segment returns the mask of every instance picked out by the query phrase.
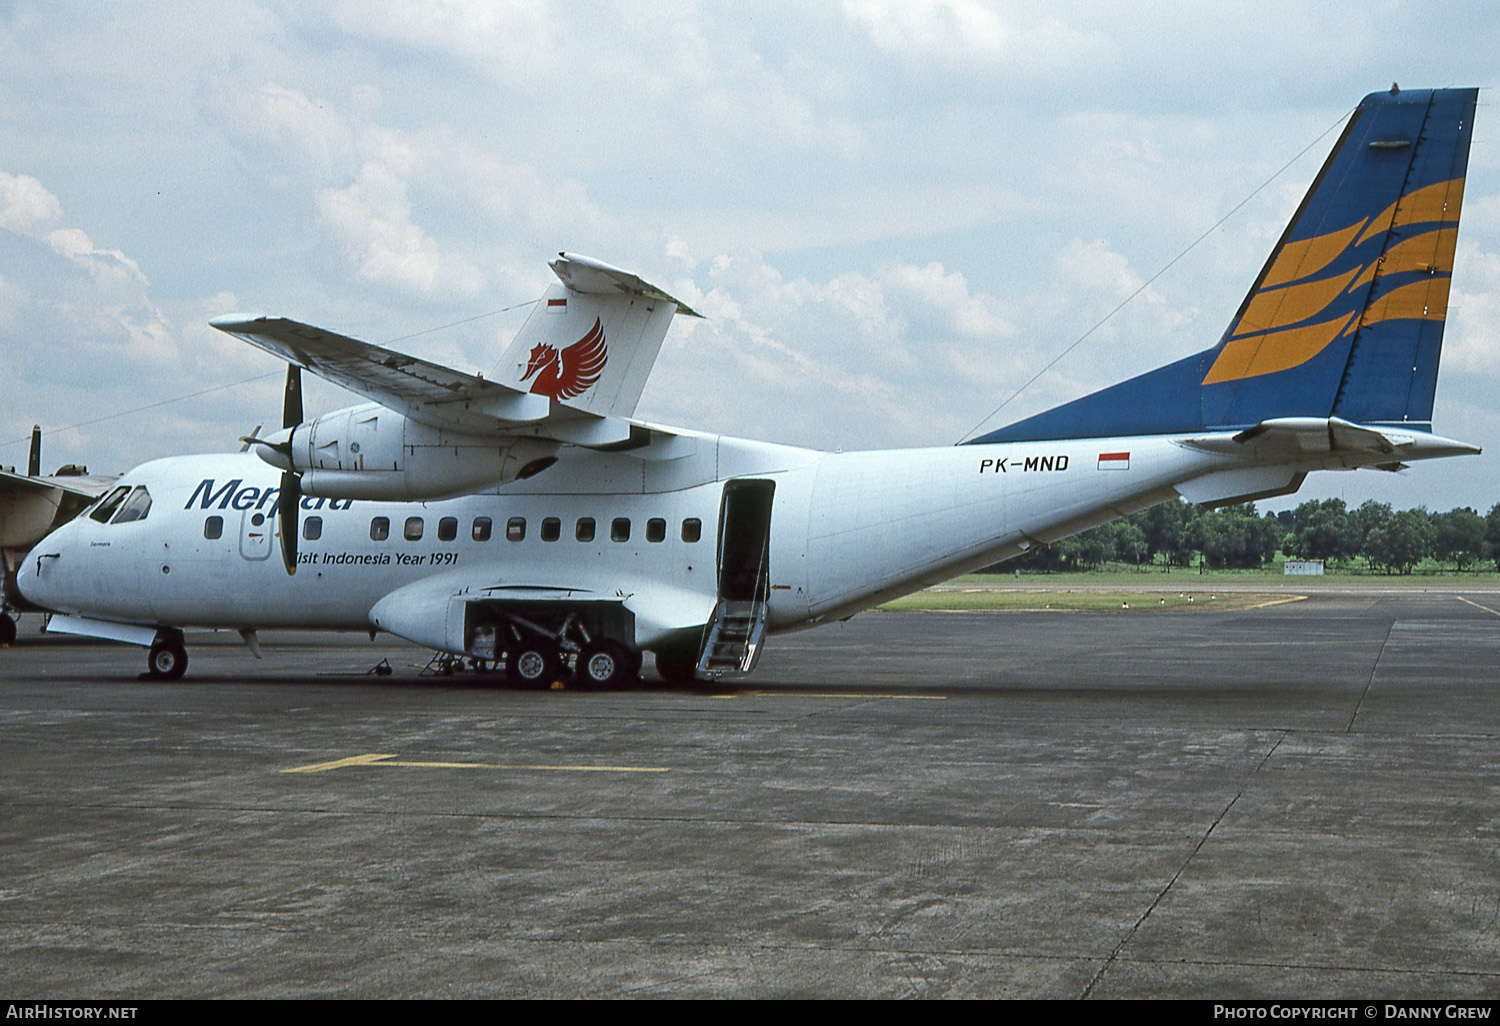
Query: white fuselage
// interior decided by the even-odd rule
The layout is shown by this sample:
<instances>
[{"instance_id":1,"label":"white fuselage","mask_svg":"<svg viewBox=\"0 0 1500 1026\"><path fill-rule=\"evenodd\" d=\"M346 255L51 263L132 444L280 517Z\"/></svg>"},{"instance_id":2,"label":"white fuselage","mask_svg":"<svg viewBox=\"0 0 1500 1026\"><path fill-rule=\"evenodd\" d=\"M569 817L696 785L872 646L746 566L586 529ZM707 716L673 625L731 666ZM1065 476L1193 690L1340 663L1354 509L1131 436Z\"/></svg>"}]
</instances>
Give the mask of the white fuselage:
<instances>
[{"instance_id":1,"label":"white fuselage","mask_svg":"<svg viewBox=\"0 0 1500 1026\"><path fill-rule=\"evenodd\" d=\"M22 566L18 583L29 600L58 612L107 622L178 627L386 629L437 648L462 649L443 629L444 609L456 595L521 594L557 601L617 601L631 611L639 649L710 620L717 597L717 534L725 480L751 478L775 482L769 561L769 630L786 632L845 617L880 602L1170 498L1176 484L1237 465L1234 460L1169 437L1080 440L831 454L707 435L678 435L659 451L612 453L575 449L538 477L456 499L417 503L303 498L297 574L284 570L275 536L278 473L252 454L177 457L146 463L120 478L121 486L144 486L151 496L149 514L130 523L102 523L85 514L47 537ZM376 606L402 588L403 602Z\"/></svg>"}]
</instances>

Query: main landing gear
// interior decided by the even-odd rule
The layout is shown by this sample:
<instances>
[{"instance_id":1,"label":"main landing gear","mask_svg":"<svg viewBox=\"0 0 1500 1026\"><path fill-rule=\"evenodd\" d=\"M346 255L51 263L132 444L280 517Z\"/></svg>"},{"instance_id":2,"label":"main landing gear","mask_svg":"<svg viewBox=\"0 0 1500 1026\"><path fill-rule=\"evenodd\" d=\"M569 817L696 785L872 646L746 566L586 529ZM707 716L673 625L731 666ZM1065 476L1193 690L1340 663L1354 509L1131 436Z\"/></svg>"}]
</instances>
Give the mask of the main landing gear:
<instances>
[{"instance_id":1,"label":"main landing gear","mask_svg":"<svg viewBox=\"0 0 1500 1026\"><path fill-rule=\"evenodd\" d=\"M641 653L606 635L607 625L572 612L562 615L496 610L486 619L473 624L469 637L469 654L480 659L494 659L504 669L511 686L526 689L545 689L561 679L586 690L611 690L629 686L638 679L642 663Z\"/></svg>"},{"instance_id":2,"label":"main landing gear","mask_svg":"<svg viewBox=\"0 0 1500 1026\"><path fill-rule=\"evenodd\" d=\"M9 646L15 642L17 635L17 622L8 612L0 612L0 647Z\"/></svg>"},{"instance_id":3,"label":"main landing gear","mask_svg":"<svg viewBox=\"0 0 1500 1026\"><path fill-rule=\"evenodd\" d=\"M508 680L515 687L530 689L545 689L559 679L568 678L575 685L588 690L613 690L631 685L638 679L641 663L640 655L620 643L605 638L596 638L578 647L571 671L567 672L566 659L568 654L549 638L533 635L515 641L506 652L505 664Z\"/></svg>"}]
</instances>

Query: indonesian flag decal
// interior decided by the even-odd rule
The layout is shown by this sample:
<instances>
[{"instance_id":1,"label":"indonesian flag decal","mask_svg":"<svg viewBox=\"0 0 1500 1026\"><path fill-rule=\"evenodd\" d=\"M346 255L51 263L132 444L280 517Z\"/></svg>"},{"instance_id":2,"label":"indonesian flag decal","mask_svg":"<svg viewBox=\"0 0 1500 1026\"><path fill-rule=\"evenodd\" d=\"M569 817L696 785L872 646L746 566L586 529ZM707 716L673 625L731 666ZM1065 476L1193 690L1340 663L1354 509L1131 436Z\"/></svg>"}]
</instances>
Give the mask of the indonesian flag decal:
<instances>
[{"instance_id":1,"label":"indonesian flag decal","mask_svg":"<svg viewBox=\"0 0 1500 1026\"><path fill-rule=\"evenodd\" d=\"M583 393L597 382L607 361L606 339L600 321L597 317L594 326L577 342L560 350L545 343L539 343L532 349L527 367L521 378L523 382L535 374L536 378L529 389L530 393L546 395L556 400L571 399Z\"/></svg>"},{"instance_id":2,"label":"indonesian flag decal","mask_svg":"<svg viewBox=\"0 0 1500 1026\"><path fill-rule=\"evenodd\" d=\"M1128 470L1130 462L1130 452L1114 452L1112 453L1101 453L1098 458L1098 470Z\"/></svg>"}]
</instances>

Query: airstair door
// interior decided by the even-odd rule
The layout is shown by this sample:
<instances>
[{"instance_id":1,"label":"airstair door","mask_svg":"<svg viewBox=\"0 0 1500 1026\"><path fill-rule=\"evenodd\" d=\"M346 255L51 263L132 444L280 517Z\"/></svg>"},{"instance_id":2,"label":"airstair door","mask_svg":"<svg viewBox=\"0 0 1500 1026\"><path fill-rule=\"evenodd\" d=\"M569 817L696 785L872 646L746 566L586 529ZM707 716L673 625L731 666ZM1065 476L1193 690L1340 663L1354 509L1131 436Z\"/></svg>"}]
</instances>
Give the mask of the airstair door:
<instances>
[{"instance_id":1,"label":"airstair door","mask_svg":"<svg viewBox=\"0 0 1500 1026\"><path fill-rule=\"evenodd\" d=\"M753 669L761 651L765 631L769 588L770 527L775 484L768 480L731 480L725 484L719 522L718 549L718 601L697 666L704 673L748 673Z\"/></svg>"}]
</instances>

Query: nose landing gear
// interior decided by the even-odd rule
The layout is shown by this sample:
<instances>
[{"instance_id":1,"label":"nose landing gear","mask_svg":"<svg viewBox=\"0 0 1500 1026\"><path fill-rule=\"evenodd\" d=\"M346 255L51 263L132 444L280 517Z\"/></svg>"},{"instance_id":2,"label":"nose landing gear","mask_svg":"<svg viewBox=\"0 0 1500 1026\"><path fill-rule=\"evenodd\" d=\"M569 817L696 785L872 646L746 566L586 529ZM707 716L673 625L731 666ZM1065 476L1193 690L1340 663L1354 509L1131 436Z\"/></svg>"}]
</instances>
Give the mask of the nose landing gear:
<instances>
[{"instance_id":1,"label":"nose landing gear","mask_svg":"<svg viewBox=\"0 0 1500 1026\"><path fill-rule=\"evenodd\" d=\"M188 660L181 632L164 630L159 633L148 654L148 676L153 679L166 680L177 680L182 678L186 671Z\"/></svg>"}]
</instances>

